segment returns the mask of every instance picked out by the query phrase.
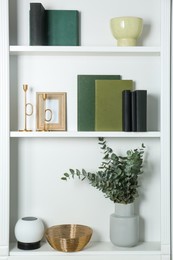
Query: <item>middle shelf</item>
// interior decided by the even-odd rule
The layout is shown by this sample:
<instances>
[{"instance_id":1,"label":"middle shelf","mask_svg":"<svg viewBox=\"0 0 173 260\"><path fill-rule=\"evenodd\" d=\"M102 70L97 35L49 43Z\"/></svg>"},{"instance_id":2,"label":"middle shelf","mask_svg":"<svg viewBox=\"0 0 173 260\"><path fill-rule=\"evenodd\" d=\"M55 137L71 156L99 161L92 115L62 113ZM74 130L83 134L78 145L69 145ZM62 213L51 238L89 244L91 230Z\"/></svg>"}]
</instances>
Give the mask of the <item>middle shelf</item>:
<instances>
[{"instance_id":1,"label":"middle shelf","mask_svg":"<svg viewBox=\"0 0 173 260\"><path fill-rule=\"evenodd\" d=\"M45 131L47 132L41 131L25 132L15 131L11 131L10 133L10 137L15 138L27 137L34 138L44 138L72 137L78 138L79 137L104 137L126 138L160 138L161 136L160 131L136 132L95 132L97 131L90 132L80 131L82 132L76 131L59 131L61 132L55 131Z\"/></svg>"}]
</instances>

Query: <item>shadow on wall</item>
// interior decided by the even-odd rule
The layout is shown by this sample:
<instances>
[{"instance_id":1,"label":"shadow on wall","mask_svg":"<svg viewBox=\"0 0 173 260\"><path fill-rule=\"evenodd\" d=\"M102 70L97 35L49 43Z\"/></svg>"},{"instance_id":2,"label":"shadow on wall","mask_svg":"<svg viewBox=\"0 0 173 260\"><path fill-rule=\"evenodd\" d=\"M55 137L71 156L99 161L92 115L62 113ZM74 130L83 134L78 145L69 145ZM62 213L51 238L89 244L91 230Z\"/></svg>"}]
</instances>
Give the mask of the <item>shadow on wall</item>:
<instances>
[{"instance_id":1,"label":"shadow on wall","mask_svg":"<svg viewBox=\"0 0 173 260\"><path fill-rule=\"evenodd\" d=\"M144 20L143 28L142 32L141 37L140 36L137 42L139 43L136 45L140 46L143 46L145 41L145 39L147 39L150 33L151 29L151 24L146 24Z\"/></svg>"}]
</instances>

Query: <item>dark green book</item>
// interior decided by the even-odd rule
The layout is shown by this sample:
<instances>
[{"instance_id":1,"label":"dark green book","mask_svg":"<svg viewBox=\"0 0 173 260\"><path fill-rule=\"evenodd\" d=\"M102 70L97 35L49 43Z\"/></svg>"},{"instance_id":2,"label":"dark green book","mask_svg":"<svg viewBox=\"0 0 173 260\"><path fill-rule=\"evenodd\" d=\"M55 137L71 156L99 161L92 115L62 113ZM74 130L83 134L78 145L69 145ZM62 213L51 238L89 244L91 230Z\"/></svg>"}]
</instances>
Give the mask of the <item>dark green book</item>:
<instances>
[{"instance_id":1,"label":"dark green book","mask_svg":"<svg viewBox=\"0 0 173 260\"><path fill-rule=\"evenodd\" d=\"M78 89L78 101L77 99L78 107L77 109L78 113L78 131L95 131L95 80L100 79L112 79L117 80L121 79L121 75L78 75L77 81Z\"/></svg>"},{"instance_id":2,"label":"dark green book","mask_svg":"<svg viewBox=\"0 0 173 260\"><path fill-rule=\"evenodd\" d=\"M122 93L124 90L128 90L132 91L133 89L133 81L131 80L96 80L95 107L95 130L98 131L121 131L123 130L122 125Z\"/></svg>"},{"instance_id":3,"label":"dark green book","mask_svg":"<svg viewBox=\"0 0 173 260\"><path fill-rule=\"evenodd\" d=\"M132 92L132 131L143 132L147 131L147 90L137 90Z\"/></svg>"},{"instance_id":4,"label":"dark green book","mask_svg":"<svg viewBox=\"0 0 173 260\"><path fill-rule=\"evenodd\" d=\"M76 10L46 10L47 20L47 31L48 45L55 46L78 46L79 44L79 12Z\"/></svg>"},{"instance_id":5,"label":"dark green book","mask_svg":"<svg viewBox=\"0 0 173 260\"><path fill-rule=\"evenodd\" d=\"M136 131L138 132L142 132L147 131L147 90L137 90L135 91L136 95Z\"/></svg>"}]
</instances>

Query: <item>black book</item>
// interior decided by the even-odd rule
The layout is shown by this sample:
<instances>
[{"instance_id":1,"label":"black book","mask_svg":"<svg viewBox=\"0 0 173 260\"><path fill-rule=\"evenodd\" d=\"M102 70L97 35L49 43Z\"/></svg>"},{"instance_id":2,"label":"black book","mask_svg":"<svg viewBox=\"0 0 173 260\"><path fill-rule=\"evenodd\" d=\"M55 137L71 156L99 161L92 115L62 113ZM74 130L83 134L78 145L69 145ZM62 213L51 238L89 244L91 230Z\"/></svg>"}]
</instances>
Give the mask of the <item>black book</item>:
<instances>
[{"instance_id":1,"label":"black book","mask_svg":"<svg viewBox=\"0 0 173 260\"><path fill-rule=\"evenodd\" d=\"M136 91L132 91L134 92L131 92L131 117L132 123L131 121L132 130L133 132L137 131L137 127L136 116Z\"/></svg>"},{"instance_id":2,"label":"black book","mask_svg":"<svg viewBox=\"0 0 173 260\"><path fill-rule=\"evenodd\" d=\"M132 93L132 131L143 132L147 131L147 91L145 90L137 90Z\"/></svg>"},{"instance_id":3,"label":"black book","mask_svg":"<svg viewBox=\"0 0 173 260\"><path fill-rule=\"evenodd\" d=\"M47 33L46 12L42 4L40 3L30 3L30 45L47 45Z\"/></svg>"},{"instance_id":4,"label":"black book","mask_svg":"<svg viewBox=\"0 0 173 260\"><path fill-rule=\"evenodd\" d=\"M132 131L132 121L131 100L131 91L129 90L124 90L122 93L122 117L123 115L122 122L122 130L125 131Z\"/></svg>"}]
</instances>

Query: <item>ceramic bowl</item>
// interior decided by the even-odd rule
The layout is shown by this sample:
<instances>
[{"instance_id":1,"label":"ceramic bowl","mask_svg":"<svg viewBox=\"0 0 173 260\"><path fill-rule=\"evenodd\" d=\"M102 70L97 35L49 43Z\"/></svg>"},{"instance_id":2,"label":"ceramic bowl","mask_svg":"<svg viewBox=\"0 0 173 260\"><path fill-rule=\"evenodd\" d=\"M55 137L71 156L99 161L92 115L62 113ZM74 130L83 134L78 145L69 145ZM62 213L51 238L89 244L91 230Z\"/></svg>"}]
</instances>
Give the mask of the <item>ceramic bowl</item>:
<instances>
[{"instance_id":1,"label":"ceramic bowl","mask_svg":"<svg viewBox=\"0 0 173 260\"><path fill-rule=\"evenodd\" d=\"M138 17L115 17L110 20L110 24L111 30L113 35L117 41L117 46L136 46L137 44L137 40L140 36L142 32L143 26L143 19Z\"/></svg>"},{"instance_id":2,"label":"ceramic bowl","mask_svg":"<svg viewBox=\"0 0 173 260\"><path fill-rule=\"evenodd\" d=\"M46 230L45 235L46 238L48 242L51 246L53 248L56 250L66 252L74 252L82 250L88 243L90 241L93 231L90 227L84 225L74 224L61 224L63 225L58 225L50 227Z\"/></svg>"}]
</instances>

